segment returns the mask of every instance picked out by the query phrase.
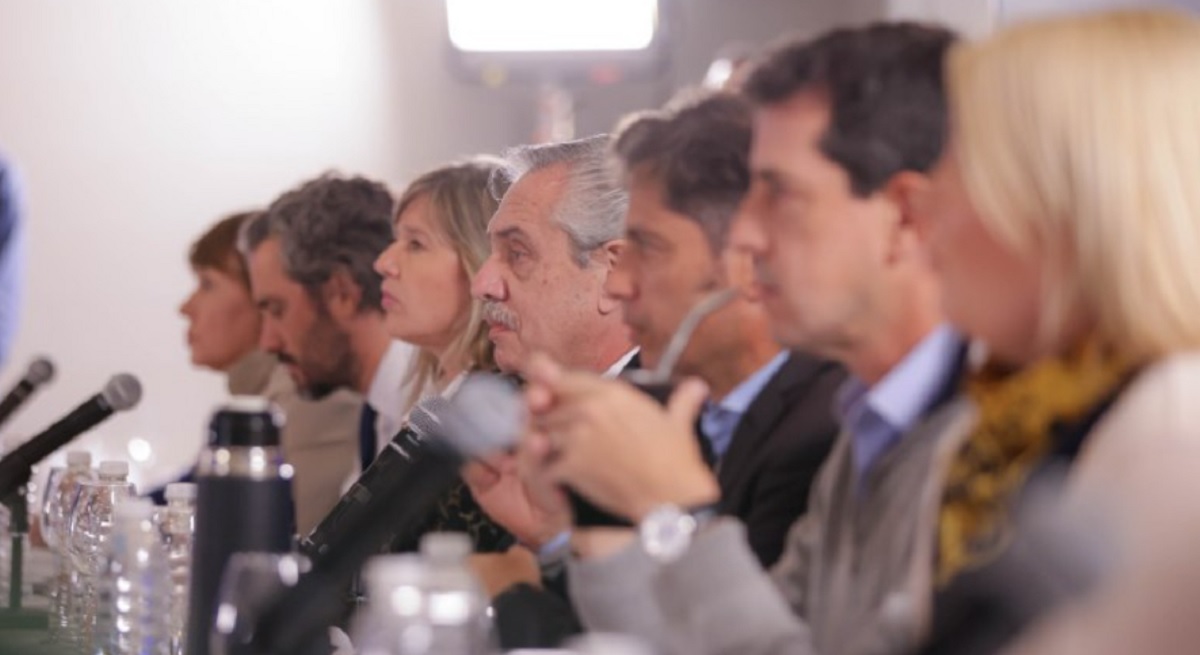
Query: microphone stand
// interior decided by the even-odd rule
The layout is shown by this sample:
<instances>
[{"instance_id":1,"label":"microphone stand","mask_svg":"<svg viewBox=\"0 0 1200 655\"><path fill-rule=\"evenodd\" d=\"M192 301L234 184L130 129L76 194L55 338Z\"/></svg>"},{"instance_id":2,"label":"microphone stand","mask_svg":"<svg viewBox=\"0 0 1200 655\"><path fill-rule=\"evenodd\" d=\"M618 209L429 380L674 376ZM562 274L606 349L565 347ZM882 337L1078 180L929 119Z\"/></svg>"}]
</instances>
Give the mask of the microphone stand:
<instances>
[{"instance_id":1,"label":"microphone stand","mask_svg":"<svg viewBox=\"0 0 1200 655\"><path fill-rule=\"evenodd\" d=\"M0 500L10 513L11 550L9 572L9 594L7 607L0 611L0 629L25 629L46 630L49 625L47 612L41 610L23 609L22 602L24 563L24 541L29 529L27 490L30 474L26 473L25 478L19 487Z\"/></svg>"}]
</instances>

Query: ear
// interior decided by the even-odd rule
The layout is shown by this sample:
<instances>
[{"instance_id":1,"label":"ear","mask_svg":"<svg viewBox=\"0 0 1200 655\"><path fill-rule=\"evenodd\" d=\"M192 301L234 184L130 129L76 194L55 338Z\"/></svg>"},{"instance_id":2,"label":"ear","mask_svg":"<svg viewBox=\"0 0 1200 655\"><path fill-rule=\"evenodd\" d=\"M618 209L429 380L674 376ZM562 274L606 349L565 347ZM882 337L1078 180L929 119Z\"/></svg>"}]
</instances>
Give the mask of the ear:
<instances>
[{"instance_id":1,"label":"ear","mask_svg":"<svg viewBox=\"0 0 1200 655\"><path fill-rule=\"evenodd\" d=\"M359 307L362 297L362 290L345 269L337 269L323 287L323 297L328 313L341 325L345 325L359 313Z\"/></svg>"},{"instance_id":2,"label":"ear","mask_svg":"<svg viewBox=\"0 0 1200 655\"><path fill-rule=\"evenodd\" d=\"M889 262L910 257L920 249L925 228L927 197L930 191L931 181L927 175L911 171L904 171L893 176L881 191L892 206L896 208L896 214L888 239L887 256Z\"/></svg>"},{"instance_id":3,"label":"ear","mask_svg":"<svg viewBox=\"0 0 1200 655\"><path fill-rule=\"evenodd\" d=\"M600 264L602 270L601 289L598 301L598 310L600 314L606 316L622 308L622 303L616 298L607 292L608 284L608 276L612 274L627 245L625 239L617 239L608 242L601 247L599 256L602 260Z\"/></svg>"}]
</instances>

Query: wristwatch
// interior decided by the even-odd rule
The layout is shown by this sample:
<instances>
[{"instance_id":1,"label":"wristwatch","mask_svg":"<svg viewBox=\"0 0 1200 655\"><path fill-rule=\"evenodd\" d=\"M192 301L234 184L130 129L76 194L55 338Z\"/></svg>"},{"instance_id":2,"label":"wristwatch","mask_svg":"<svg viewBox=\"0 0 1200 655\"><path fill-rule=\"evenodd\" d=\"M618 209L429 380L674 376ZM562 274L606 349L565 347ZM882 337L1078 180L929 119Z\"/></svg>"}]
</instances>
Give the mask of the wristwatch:
<instances>
[{"instance_id":1,"label":"wristwatch","mask_svg":"<svg viewBox=\"0 0 1200 655\"><path fill-rule=\"evenodd\" d=\"M652 558L661 563L670 563L679 559L688 549L697 531L718 516L717 504L708 504L691 508L684 508L671 504L665 504L655 508L643 518L638 527L642 548Z\"/></svg>"}]
</instances>

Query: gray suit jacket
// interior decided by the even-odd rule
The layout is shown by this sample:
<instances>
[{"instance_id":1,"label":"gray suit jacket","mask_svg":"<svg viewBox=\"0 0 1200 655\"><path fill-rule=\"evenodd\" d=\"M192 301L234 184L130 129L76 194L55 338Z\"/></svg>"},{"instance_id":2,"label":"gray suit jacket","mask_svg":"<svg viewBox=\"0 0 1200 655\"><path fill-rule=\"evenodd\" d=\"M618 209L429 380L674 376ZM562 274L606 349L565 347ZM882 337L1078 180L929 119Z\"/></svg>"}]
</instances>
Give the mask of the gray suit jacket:
<instances>
[{"instance_id":1,"label":"gray suit jacket","mask_svg":"<svg viewBox=\"0 0 1200 655\"><path fill-rule=\"evenodd\" d=\"M285 413L286 421L282 436L282 448L285 460L294 470L293 491L298 535L305 535L329 512L341 496L343 489L358 467L358 428L363 399L357 394L343 389L317 401L302 399L286 370L269 354L257 351L237 362L228 374L228 387L231 394L264 396L277 404Z\"/></svg>"},{"instance_id":2,"label":"gray suit jacket","mask_svg":"<svg viewBox=\"0 0 1200 655\"><path fill-rule=\"evenodd\" d=\"M782 558L769 574L761 569L747 544L741 523L722 518L701 532L681 560L659 567L634 544L610 559L570 562L570 592L588 629L631 633L648 640L663 653L765 655L778 653L834 655L887 655L904 653L916 646L929 624L935 528L945 468L974 421L974 410L965 399L953 399L930 413L875 465L861 489L856 487L849 435L841 434L810 495L810 511L791 530Z\"/></svg>"}]
</instances>

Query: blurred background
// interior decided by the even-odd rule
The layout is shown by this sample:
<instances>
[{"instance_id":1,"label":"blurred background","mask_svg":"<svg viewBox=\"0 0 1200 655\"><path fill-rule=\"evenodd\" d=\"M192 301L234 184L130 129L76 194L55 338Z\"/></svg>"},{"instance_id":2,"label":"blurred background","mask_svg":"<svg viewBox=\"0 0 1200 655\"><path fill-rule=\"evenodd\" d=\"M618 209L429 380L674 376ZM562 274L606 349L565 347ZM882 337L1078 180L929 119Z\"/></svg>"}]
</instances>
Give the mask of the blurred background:
<instances>
[{"instance_id":1,"label":"blurred background","mask_svg":"<svg viewBox=\"0 0 1200 655\"><path fill-rule=\"evenodd\" d=\"M538 61L489 60L485 54L455 52L447 35L447 0L108 0L80 3L0 0L0 145L23 178L27 249L25 300L17 341L0 375L0 392L7 391L34 355L47 354L58 366L59 378L6 427L8 440L31 436L94 393L117 371L135 373L146 391L140 407L107 422L81 440L99 458L130 458L137 483L159 482L194 462L209 412L225 396L221 375L191 369L178 307L193 286L185 256L189 244L202 230L227 213L265 205L284 189L328 169L370 175L398 189L415 173L463 154L488 152L573 130L579 136L605 131L625 112L659 105L680 87L700 83L716 55L766 43L785 33L817 34L832 27L888 17L946 21L969 35L983 34L999 23L1038 13L1130 4L1196 5L1200 0L1145 2L1090 0L662 0L652 58L581 69L555 80Z\"/></svg>"}]
</instances>

